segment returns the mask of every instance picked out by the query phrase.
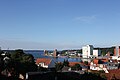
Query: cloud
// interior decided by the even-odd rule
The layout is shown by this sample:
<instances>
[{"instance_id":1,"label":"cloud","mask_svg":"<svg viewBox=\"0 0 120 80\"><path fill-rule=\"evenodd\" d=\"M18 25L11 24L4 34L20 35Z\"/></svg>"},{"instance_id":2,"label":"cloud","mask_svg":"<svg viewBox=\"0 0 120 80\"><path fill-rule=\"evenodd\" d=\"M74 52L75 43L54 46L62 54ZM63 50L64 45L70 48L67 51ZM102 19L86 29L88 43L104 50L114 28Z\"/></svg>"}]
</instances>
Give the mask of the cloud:
<instances>
[{"instance_id":1,"label":"cloud","mask_svg":"<svg viewBox=\"0 0 120 80\"><path fill-rule=\"evenodd\" d=\"M92 23L94 20L95 22L96 16L94 15L90 16L84 16L76 17L75 20L76 20L83 23Z\"/></svg>"}]
</instances>

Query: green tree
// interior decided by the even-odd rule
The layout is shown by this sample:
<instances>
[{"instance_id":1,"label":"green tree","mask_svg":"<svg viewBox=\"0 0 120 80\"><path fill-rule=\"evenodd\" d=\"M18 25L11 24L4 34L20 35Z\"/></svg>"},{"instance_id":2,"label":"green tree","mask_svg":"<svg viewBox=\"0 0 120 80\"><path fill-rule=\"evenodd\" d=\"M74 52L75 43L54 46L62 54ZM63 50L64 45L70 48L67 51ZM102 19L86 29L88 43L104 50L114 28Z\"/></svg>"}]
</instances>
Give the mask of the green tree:
<instances>
[{"instance_id":1,"label":"green tree","mask_svg":"<svg viewBox=\"0 0 120 80\"><path fill-rule=\"evenodd\" d=\"M88 65L88 61L84 61L84 64Z\"/></svg>"},{"instance_id":2,"label":"green tree","mask_svg":"<svg viewBox=\"0 0 120 80\"><path fill-rule=\"evenodd\" d=\"M68 60L64 60L63 62L63 66L65 66L69 67L69 61Z\"/></svg>"},{"instance_id":3,"label":"green tree","mask_svg":"<svg viewBox=\"0 0 120 80\"><path fill-rule=\"evenodd\" d=\"M0 74L1 72L4 68L4 64L3 57L1 54L4 52L0 50Z\"/></svg>"},{"instance_id":4,"label":"green tree","mask_svg":"<svg viewBox=\"0 0 120 80\"><path fill-rule=\"evenodd\" d=\"M118 69L120 69L120 64L119 62Z\"/></svg>"},{"instance_id":5,"label":"green tree","mask_svg":"<svg viewBox=\"0 0 120 80\"><path fill-rule=\"evenodd\" d=\"M61 71L63 67L63 63L59 62L61 63L55 63L55 67L56 71Z\"/></svg>"},{"instance_id":6,"label":"green tree","mask_svg":"<svg viewBox=\"0 0 120 80\"><path fill-rule=\"evenodd\" d=\"M12 54L11 52L11 57L13 60L18 61L22 60L22 58L25 53L24 54L23 50L19 49L17 50L15 50Z\"/></svg>"},{"instance_id":7,"label":"green tree","mask_svg":"<svg viewBox=\"0 0 120 80\"><path fill-rule=\"evenodd\" d=\"M76 64L70 68L73 70L82 70L82 66L81 68L80 64Z\"/></svg>"},{"instance_id":8,"label":"green tree","mask_svg":"<svg viewBox=\"0 0 120 80\"><path fill-rule=\"evenodd\" d=\"M29 54L25 54L24 51L19 49L20 50L15 50L12 54L11 52L11 57L12 61L11 66L14 67L14 68L16 71L16 72L20 73L25 74L26 72L37 71L37 65L35 63L33 55ZM13 65L14 66L12 66L12 65Z\"/></svg>"}]
</instances>

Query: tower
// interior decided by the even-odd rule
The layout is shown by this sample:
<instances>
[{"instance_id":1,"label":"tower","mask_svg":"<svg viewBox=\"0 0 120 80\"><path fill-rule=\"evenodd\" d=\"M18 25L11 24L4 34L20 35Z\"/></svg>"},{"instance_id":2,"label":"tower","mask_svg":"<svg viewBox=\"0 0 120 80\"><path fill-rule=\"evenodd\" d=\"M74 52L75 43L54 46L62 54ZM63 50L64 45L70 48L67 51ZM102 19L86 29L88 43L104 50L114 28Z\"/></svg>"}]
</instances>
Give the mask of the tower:
<instances>
[{"instance_id":1,"label":"tower","mask_svg":"<svg viewBox=\"0 0 120 80\"><path fill-rule=\"evenodd\" d=\"M55 49L53 53L53 57L57 57L57 49Z\"/></svg>"},{"instance_id":2,"label":"tower","mask_svg":"<svg viewBox=\"0 0 120 80\"><path fill-rule=\"evenodd\" d=\"M114 56L119 56L120 54L120 50L119 46L116 46L114 50Z\"/></svg>"},{"instance_id":3,"label":"tower","mask_svg":"<svg viewBox=\"0 0 120 80\"><path fill-rule=\"evenodd\" d=\"M48 51L46 50L44 50L44 55L48 55Z\"/></svg>"}]
</instances>

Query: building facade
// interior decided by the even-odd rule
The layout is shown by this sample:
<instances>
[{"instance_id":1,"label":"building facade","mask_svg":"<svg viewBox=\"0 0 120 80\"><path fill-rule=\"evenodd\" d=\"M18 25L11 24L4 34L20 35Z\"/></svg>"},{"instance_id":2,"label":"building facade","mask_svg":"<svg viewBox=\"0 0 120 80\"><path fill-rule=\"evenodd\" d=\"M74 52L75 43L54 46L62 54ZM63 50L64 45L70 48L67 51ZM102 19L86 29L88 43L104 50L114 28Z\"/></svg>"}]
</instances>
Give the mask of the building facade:
<instances>
[{"instance_id":1,"label":"building facade","mask_svg":"<svg viewBox=\"0 0 120 80\"><path fill-rule=\"evenodd\" d=\"M57 49L55 49L53 53L53 57L57 57Z\"/></svg>"},{"instance_id":2,"label":"building facade","mask_svg":"<svg viewBox=\"0 0 120 80\"><path fill-rule=\"evenodd\" d=\"M101 55L101 50L93 50L93 56L97 57Z\"/></svg>"},{"instance_id":3,"label":"building facade","mask_svg":"<svg viewBox=\"0 0 120 80\"><path fill-rule=\"evenodd\" d=\"M91 45L87 45L82 47L82 51L83 55L82 54L83 58L88 58L92 56L93 54L93 46Z\"/></svg>"},{"instance_id":4,"label":"building facade","mask_svg":"<svg viewBox=\"0 0 120 80\"><path fill-rule=\"evenodd\" d=\"M36 61L37 66L45 68L51 68L55 67L55 61L52 60L54 59L46 58L37 58Z\"/></svg>"},{"instance_id":5,"label":"building facade","mask_svg":"<svg viewBox=\"0 0 120 80\"><path fill-rule=\"evenodd\" d=\"M116 46L114 49L114 56L120 56L120 46Z\"/></svg>"}]
</instances>

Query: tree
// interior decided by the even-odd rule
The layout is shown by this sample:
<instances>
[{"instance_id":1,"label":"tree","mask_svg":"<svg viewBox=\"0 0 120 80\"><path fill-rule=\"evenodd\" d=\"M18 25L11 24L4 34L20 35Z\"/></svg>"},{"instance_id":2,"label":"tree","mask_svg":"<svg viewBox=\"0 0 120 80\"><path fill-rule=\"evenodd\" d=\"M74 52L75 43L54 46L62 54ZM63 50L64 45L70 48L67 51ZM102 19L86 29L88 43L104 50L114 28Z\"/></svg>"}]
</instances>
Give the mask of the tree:
<instances>
[{"instance_id":1,"label":"tree","mask_svg":"<svg viewBox=\"0 0 120 80\"><path fill-rule=\"evenodd\" d=\"M84 64L88 65L88 61L84 61Z\"/></svg>"},{"instance_id":2,"label":"tree","mask_svg":"<svg viewBox=\"0 0 120 80\"><path fill-rule=\"evenodd\" d=\"M56 71L61 71L64 66L63 67L63 63L59 62L61 63L56 63L55 66Z\"/></svg>"},{"instance_id":3,"label":"tree","mask_svg":"<svg viewBox=\"0 0 120 80\"><path fill-rule=\"evenodd\" d=\"M36 71L37 69L37 65L35 63L33 55L29 54L24 54L21 60L20 61L22 65L23 63L24 71L27 72Z\"/></svg>"},{"instance_id":4,"label":"tree","mask_svg":"<svg viewBox=\"0 0 120 80\"><path fill-rule=\"evenodd\" d=\"M98 60L98 64L103 64L104 62L102 60Z\"/></svg>"},{"instance_id":5,"label":"tree","mask_svg":"<svg viewBox=\"0 0 120 80\"><path fill-rule=\"evenodd\" d=\"M16 72L20 73L25 74L26 72L37 71L37 65L35 63L33 55L29 54L25 54L24 51L19 49L20 50L15 50L12 54L11 52L11 57L12 61L11 65L16 71Z\"/></svg>"},{"instance_id":6,"label":"tree","mask_svg":"<svg viewBox=\"0 0 120 80\"><path fill-rule=\"evenodd\" d=\"M73 70L82 70L82 66L81 68L80 64L76 64L70 68Z\"/></svg>"},{"instance_id":7,"label":"tree","mask_svg":"<svg viewBox=\"0 0 120 80\"><path fill-rule=\"evenodd\" d=\"M120 69L120 64L119 62L118 69Z\"/></svg>"},{"instance_id":8,"label":"tree","mask_svg":"<svg viewBox=\"0 0 120 80\"><path fill-rule=\"evenodd\" d=\"M65 66L69 67L69 61L68 60L64 60L63 62L63 66Z\"/></svg>"},{"instance_id":9,"label":"tree","mask_svg":"<svg viewBox=\"0 0 120 80\"><path fill-rule=\"evenodd\" d=\"M1 72L4 68L4 63L3 58L4 58L1 54L4 52L0 50L0 74Z\"/></svg>"},{"instance_id":10,"label":"tree","mask_svg":"<svg viewBox=\"0 0 120 80\"><path fill-rule=\"evenodd\" d=\"M15 50L15 51L11 53L11 58L16 61L18 61L22 60L22 58L25 53L24 54L23 50L19 49L17 50Z\"/></svg>"}]
</instances>

